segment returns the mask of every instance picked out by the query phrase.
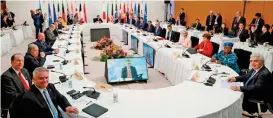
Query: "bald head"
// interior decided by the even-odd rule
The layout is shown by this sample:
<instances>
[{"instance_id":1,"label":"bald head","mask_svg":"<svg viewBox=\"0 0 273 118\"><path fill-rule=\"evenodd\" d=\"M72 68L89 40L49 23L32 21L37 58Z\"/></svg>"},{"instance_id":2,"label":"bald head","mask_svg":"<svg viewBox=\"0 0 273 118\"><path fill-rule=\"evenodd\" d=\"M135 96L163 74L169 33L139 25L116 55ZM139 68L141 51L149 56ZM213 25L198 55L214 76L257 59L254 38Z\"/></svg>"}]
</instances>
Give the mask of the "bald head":
<instances>
[{"instance_id":1,"label":"bald head","mask_svg":"<svg viewBox=\"0 0 273 118\"><path fill-rule=\"evenodd\" d=\"M210 15L213 15L213 10L210 10Z\"/></svg>"},{"instance_id":2,"label":"bald head","mask_svg":"<svg viewBox=\"0 0 273 118\"><path fill-rule=\"evenodd\" d=\"M40 41L44 41L45 40L45 36L44 33L39 33L38 36L38 40Z\"/></svg>"},{"instance_id":3,"label":"bald head","mask_svg":"<svg viewBox=\"0 0 273 118\"><path fill-rule=\"evenodd\" d=\"M241 16L241 12L239 11L236 12L236 17L237 17Z\"/></svg>"}]
</instances>

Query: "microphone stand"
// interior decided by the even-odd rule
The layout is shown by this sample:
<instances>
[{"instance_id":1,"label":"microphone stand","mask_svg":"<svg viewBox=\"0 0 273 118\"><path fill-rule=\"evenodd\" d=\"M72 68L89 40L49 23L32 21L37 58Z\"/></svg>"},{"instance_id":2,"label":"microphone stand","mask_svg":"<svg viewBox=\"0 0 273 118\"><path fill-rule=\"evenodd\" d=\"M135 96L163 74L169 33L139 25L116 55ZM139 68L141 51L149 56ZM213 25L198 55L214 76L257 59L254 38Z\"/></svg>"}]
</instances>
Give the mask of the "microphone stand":
<instances>
[{"instance_id":1,"label":"microphone stand","mask_svg":"<svg viewBox=\"0 0 273 118\"><path fill-rule=\"evenodd\" d=\"M68 79L64 73L55 71L53 70L51 70L51 72L59 73L60 74L64 74L61 76L59 76L60 83L61 81L62 83L67 81Z\"/></svg>"},{"instance_id":2,"label":"microphone stand","mask_svg":"<svg viewBox=\"0 0 273 118\"><path fill-rule=\"evenodd\" d=\"M69 63L69 61L62 57L57 55L53 55L55 56L63 59L63 61L61 62L63 65L67 65L65 64Z\"/></svg>"}]
</instances>

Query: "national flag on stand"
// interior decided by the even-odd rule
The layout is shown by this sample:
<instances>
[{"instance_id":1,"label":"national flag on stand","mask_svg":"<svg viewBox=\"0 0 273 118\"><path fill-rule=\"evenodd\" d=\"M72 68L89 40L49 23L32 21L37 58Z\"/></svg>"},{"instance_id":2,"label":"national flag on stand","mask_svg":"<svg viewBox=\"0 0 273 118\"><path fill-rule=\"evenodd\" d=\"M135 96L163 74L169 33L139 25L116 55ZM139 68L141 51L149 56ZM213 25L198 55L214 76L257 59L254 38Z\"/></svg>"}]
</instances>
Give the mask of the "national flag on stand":
<instances>
[{"instance_id":1,"label":"national flag on stand","mask_svg":"<svg viewBox=\"0 0 273 118\"><path fill-rule=\"evenodd\" d=\"M84 15L81 4L80 2L79 11L80 16L79 21L80 25L81 24L85 22L84 19Z\"/></svg>"},{"instance_id":2,"label":"national flag on stand","mask_svg":"<svg viewBox=\"0 0 273 118\"><path fill-rule=\"evenodd\" d=\"M140 3L138 3L137 14L138 17L140 17Z\"/></svg>"},{"instance_id":3,"label":"national flag on stand","mask_svg":"<svg viewBox=\"0 0 273 118\"><path fill-rule=\"evenodd\" d=\"M105 3L103 3L103 7L101 8L103 8L102 19L105 20L106 20L106 16Z\"/></svg>"},{"instance_id":4,"label":"national flag on stand","mask_svg":"<svg viewBox=\"0 0 273 118\"><path fill-rule=\"evenodd\" d=\"M109 15L110 17L109 8L109 3L107 3L107 14L106 12L107 20L107 24L110 20Z\"/></svg>"},{"instance_id":5,"label":"national flag on stand","mask_svg":"<svg viewBox=\"0 0 273 118\"><path fill-rule=\"evenodd\" d=\"M137 11L136 2L134 5L134 14L136 18L137 16Z\"/></svg>"},{"instance_id":6,"label":"national flag on stand","mask_svg":"<svg viewBox=\"0 0 273 118\"><path fill-rule=\"evenodd\" d=\"M147 3L145 3L144 12L144 22L147 23Z\"/></svg>"},{"instance_id":7,"label":"national flag on stand","mask_svg":"<svg viewBox=\"0 0 273 118\"><path fill-rule=\"evenodd\" d=\"M84 1L84 11L83 9L84 13L84 20L87 24L87 19L86 6Z\"/></svg>"},{"instance_id":8,"label":"national flag on stand","mask_svg":"<svg viewBox=\"0 0 273 118\"><path fill-rule=\"evenodd\" d=\"M47 25L49 26L53 23L52 18L51 12L50 3L48 3L48 18L49 16L48 21L49 24Z\"/></svg>"},{"instance_id":9,"label":"national flag on stand","mask_svg":"<svg viewBox=\"0 0 273 118\"><path fill-rule=\"evenodd\" d=\"M74 13L74 5L72 0L70 6L71 4L71 12L74 16L75 11Z\"/></svg>"},{"instance_id":10,"label":"national flag on stand","mask_svg":"<svg viewBox=\"0 0 273 118\"><path fill-rule=\"evenodd\" d=\"M67 22L66 21L65 9L64 11L65 7L64 9L64 4L62 2L62 25L65 26L66 26Z\"/></svg>"},{"instance_id":11,"label":"national flag on stand","mask_svg":"<svg viewBox=\"0 0 273 118\"><path fill-rule=\"evenodd\" d=\"M133 4L131 0L130 9L130 16L133 17L134 17L133 7L132 3Z\"/></svg>"},{"instance_id":12,"label":"national flag on stand","mask_svg":"<svg viewBox=\"0 0 273 118\"><path fill-rule=\"evenodd\" d=\"M127 13L126 8L127 10L126 5L124 2L123 13L124 24L125 23L127 23Z\"/></svg>"},{"instance_id":13,"label":"national flag on stand","mask_svg":"<svg viewBox=\"0 0 273 118\"><path fill-rule=\"evenodd\" d=\"M58 10L57 8L58 12L58 17L62 16L61 15L59 4L58 2Z\"/></svg>"},{"instance_id":14,"label":"national flag on stand","mask_svg":"<svg viewBox=\"0 0 273 118\"><path fill-rule=\"evenodd\" d=\"M117 19L119 15L118 12L118 4L117 6L118 3L116 1L115 8L115 14L114 18Z\"/></svg>"},{"instance_id":15,"label":"national flag on stand","mask_svg":"<svg viewBox=\"0 0 273 118\"><path fill-rule=\"evenodd\" d=\"M58 19L56 13L55 6L53 2L53 10L54 22Z\"/></svg>"},{"instance_id":16,"label":"national flag on stand","mask_svg":"<svg viewBox=\"0 0 273 118\"><path fill-rule=\"evenodd\" d=\"M111 10L111 16L114 16L114 6L112 1Z\"/></svg>"}]
</instances>

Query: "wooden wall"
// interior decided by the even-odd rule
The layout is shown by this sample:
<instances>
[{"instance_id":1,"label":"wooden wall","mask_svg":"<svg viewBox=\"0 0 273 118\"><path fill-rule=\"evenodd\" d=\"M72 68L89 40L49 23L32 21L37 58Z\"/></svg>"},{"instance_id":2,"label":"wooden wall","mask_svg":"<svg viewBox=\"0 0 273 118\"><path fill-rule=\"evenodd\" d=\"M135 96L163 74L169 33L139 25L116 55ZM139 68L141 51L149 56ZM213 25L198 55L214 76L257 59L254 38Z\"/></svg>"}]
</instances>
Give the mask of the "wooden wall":
<instances>
[{"instance_id":1,"label":"wooden wall","mask_svg":"<svg viewBox=\"0 0 273 118\"><path fill-rule=\"evenodd\" d=\"M187 24L188 25L190 25L196 20L194 19L199 18L203 26L205 23L206 18L209 13L210 9L214 11L214 13L221 12L223 19L223 23L226 23L229 28L231 27L232 21L236 13L236 11L240 11L243 12L244 4L243 0L241 1L191 1L175 1L175 16L179 15L181 7L185 9ZM249 24L254 17L256 12L258 12L262 13L262 16L266 23L270 24L270 27L273 23L273 12L272 14L273 8L273 1L270 1L263 0L259 1L248 1L246 4L245 16L247 24Z\"/></svg>"}]
</instances>

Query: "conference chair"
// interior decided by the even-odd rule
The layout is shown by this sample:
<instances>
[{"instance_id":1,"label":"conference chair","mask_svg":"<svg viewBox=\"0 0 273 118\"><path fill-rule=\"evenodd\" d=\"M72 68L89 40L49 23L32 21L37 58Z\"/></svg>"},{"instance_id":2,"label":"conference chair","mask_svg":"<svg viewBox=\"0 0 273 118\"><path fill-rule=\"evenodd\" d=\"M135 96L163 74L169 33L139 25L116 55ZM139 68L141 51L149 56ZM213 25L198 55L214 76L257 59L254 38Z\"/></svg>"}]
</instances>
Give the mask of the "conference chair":
<instances>
[{"instance_id":1,"label":"conference chair","mask_svg":"<svg viewBox=\"0 0 273 118\"><path fill-rule=\"evenodd\" d=\"M201 31L205 31L205 26L201 26L200 32Z\"/></svg>"},{"instance_id":2,"label":"conference chair","mask_svg":"<svg viewBox=\"0 0 273 118\"><path fill-rule=\"evenodd\" d=\"M273 107L272 109L273 105L273 94L271 94L270 98L269 98L266 100L258 101L260 100L250 99L249 102L256 103L257 105L257 115L249 116L251 117L255 117L262 118L262 114L263 110L265 113L267 110L273 114ZM273 91L273 80L269 81L271 82L270 84L271 86L270 91ZM260 106L263 105L265 106L265 108ZM272 72L272 78L273 76L273 70ZM268 94L270 94L269 92Z\"/></svg>"},{"instance_id":3,"label":"conference chair","mask_svg":"<svg viewBox=\"0 0 273 118\"><path fill-rule=\"evenodd\" d=\"M213 46L213 54L212 55L216 54L217 52L218 54L219 48L219 44L214 42L211 42Z\"/></svg>"},{"instance_id":4,"label":"conference chair","mask_svg":"<svg viewBox=\"0 0 273 118\"><path fill-rule=\"evenodd\" d=\"M165 37L166 33L166 28L163 28L162 31L161 31L159 36L161 37Z\"/></svg>"},{"instance_id":5,"label":"conference chair","mask_svg":"<svg viewBox=\"0 0 273 118\"><path fill-rule=\"evenodd\" d=\"M180 32L176 32L175 30L175 37L174 42L178 42L180 37Z\"/></svg>"},{"instance_id":6,"label":"conference chair","mask_svg":"<svg viewBox=\"0 0 273 118\"><path fill-rule=\"evenodd\" d=\"M192 48L193 48L199 44L199 38L192 36L191 35Z\"/></svg>"},{"instance_id":7,"label":"conference chair","mask_svg":"<svg viewBox=\"0 0 273 118\"><path fill-rule=\"evenodd\" d=\"M236 54L238 59L237 62L237 63L239 67L240 71L239 75L243 75L247 73L249 70L250 59L249 61L250 57L250 55L253 53L242 49L234 49L234 53Z\"/></svg>"}]
</instances>

